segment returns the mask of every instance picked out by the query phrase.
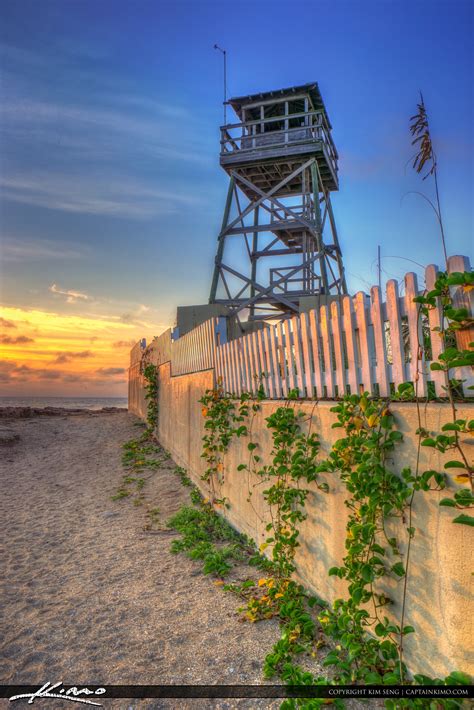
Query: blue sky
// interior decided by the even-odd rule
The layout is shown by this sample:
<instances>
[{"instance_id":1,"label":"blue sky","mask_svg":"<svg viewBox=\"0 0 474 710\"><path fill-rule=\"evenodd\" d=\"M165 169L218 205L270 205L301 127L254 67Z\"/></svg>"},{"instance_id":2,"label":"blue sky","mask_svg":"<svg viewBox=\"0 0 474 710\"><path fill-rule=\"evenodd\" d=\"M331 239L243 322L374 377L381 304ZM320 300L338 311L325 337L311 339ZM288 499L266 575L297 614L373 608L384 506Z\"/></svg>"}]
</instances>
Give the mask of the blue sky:
<instances>
[{"instance_id":1,"label":"blue sky","mask_svg":"<svg viewBox=\"0 0 474 710\"><path fill-rule=\"evenodd\" d=\"M424 201L405 192L421 189L431 196L431 180L421 181L406 164L412 154L408 124L422 88L429 114L439 161L439 176L449 253L471 254L474 229L473 200L473 3L459 0L342 2L196 2L4 0L1 11L0 40L2 108L0 150L3 304L71 314L83 313L132 320L158 332L173 321L176 305L207 302L216 242L227 186L226 176L218 165L219 127L222 121L222 56L212 49L215 41L228 50L230 96L318 81L333 125L333 136L340 154L340 190L332 199L351 292L364 289L376 281L375 261L377 244L381 244L386 276L401 277L412 265L391 256L406 257L421 263L443 263L435 218ZM86 295L87 299L68 296L70 292Z\"/></svg>"}]
</instances>

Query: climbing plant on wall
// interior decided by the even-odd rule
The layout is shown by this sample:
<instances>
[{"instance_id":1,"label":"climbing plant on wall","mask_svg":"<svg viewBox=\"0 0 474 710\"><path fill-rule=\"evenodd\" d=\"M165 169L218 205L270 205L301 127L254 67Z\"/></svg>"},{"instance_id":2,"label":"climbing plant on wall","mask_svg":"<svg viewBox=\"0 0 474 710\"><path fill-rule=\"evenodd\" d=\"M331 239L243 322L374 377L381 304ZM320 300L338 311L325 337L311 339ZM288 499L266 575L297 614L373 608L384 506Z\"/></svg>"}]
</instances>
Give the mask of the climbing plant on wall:
<instances>
[{"instance_id":1,"label":"climbing plant on wall","mask_svg":"<svg viewBox=\"0 0 474 710\"><path fill-rule=\"evenodd\" d=\"M145 366L143 370L143 375L145 382L145 398L147 402L147 431L149 435L153 434L158 424L158 373L156 365L148 363Z\"/></svg>"},{"instance_id":2,"label":"climbing plant on wall","mask_svg":"<svg viewBox=\"0 0 474 710\"><path fill-rule=\"evenodd\" d=\"M423 365L422 349L432 348L429 340L439 336L445 345L438 359L431 363L431 371L444 374L443 397L449 405L449 418L436 433L423 428L417 380L400 386L393 399L415 401L418 413L418 447L415 468L396 469L394 452L403 439L389 401L365 393L347 395L332 407L341 436L322 461L318 435L311 430L313 415L299 409L297 390L289 393L287 401L273 410L264 420L273 442L269 460L264 460L253 431L253 420L262 407L263 387L256 394L244 393L239 401L219 384L200 399L205 425L202 456L208 464L202 478L212 487L222 485L226 468L226 454L234 437L246 437L249 457L236 466L238 472L247 473L248 496L251 500L250 475L258 481L269 512L265 540L259 549L269 557L265 578L223 585L246 602L240 609L244 619L254 622L275 616L281 620L281 636L264 661L264 674L269 678L276 675L289 684L467 684L472 681L465 673L454 671L446 679L431 678L424 674L411 675L405 661L406 637L417 632L409 623L410 553L417 530L414 502L416 497L442 490L453 492L440 500L440 505L460 511L452 522L472 526L474 518L464 512L474 506L472 466L465 440L474 434L474 421L458 417L458 402L463 396L463 378L452 374L474 365L473 343L464 348L456 343L456 337L474 324L467 308L453 305L453 288L469 292L474 286L474 273L438 274L433 289L417 297L420 318L428 319L431 309L441 307L440 325L428 337L423 329L418 351L411 354ZM294 578L301 526L306 518L305 506L311 488L329 494L337 487L343 486L347 515L345 553L339 564L327 572L347 581L347 594L330 605L308 593ZM296 662L300 653L320 654L324 651L323 665L332 668L331 680L302 669ZM422 447L431 448L444 456L442 470L422 469ZM287 699L282 707L317 708L324 700ZM389 707L424 707L424 700L387 701ZM458 708L459 700L436 700L437 707ZM395 585L400 589L396 605L386 589ZM215 493L213 503L222 504L222 496Z\"/></svg>"},{"instance_id":3,"label":"climbing plant on wall","mask_svg":"<svg viewBox=\"0 0 474 710\"><path fill-rule=\"evenodd\" d=\"M452 497L441 499L440 505L462 510L474 508L474 469L463 440L474 435L474 420L460 419L457 414L457 401L462 395L462 380L452 377L455 368L474 368L474 343L469 343L467 348L455 346L457 333L470 331L474 321L466 307L455 307L451 290L460 288L465 292L470 292L474 287L474 272L457 272L449 274L443 272L438 274L433 289L413 299L420 304L419 311L420 317L429 315L430 310L441 307L440 325L432 332L432 337L440 337L446 346L437 361L431 363L431 371L443 372L444 378L443 390L450 405L450 421L446 422L438 433L429 432L420 425L418 432L421 440L421 446L433 448L443 454L449 453L450 457L444 464L444 469L456 483L468 486L456 491ZM474 525L474 517L462 513L453 519L454 523Z\"/></svg>"},{"instance_id":4,"label":"climbing plant on wall","mask_svg":"<svg viewBox=\"0 0 474 710\"><path fill-rule=\"evenodd\" d=\"M387 458L402 440L388 401L372 398L368 394L347 396L332 408L338 419L334 426L344 430L344 436L336 441L327 458L318 462L319 442L316 433L311 433L311 417L298 410L295 391L285 404L277 408L265 420L273 441L270 462L264 463L258 454L259 444L252 440L247 444L252 458L237 467L239 471L251 471L268 483L262 493L269 507L271 519L267 526L267 537L260 550L266 550L272 561L271 574L259 580L223 586L246 600L243 617L252 622L278 615L282 623L282 635L266 659L263 672L269 677L277 674L286 682L293 684L326 684L328 679L302 670L293 660L304 651L313 653L322 646L333 644L322 663L333 668L333 682L343 684L468 683L469 677L457 671L442 681L418 674L412 680L404 660L404 640L416 630L405 622L409 571L409 549L416 531L412 516L412 506L416 492L445 488L447 478L444 472L403 469L396 473L387 466ZM334 475L346 489L345 504L348 510L346 533L346 553L340 565L329 570L329 574L348 580L348 596L329 606L306 592L293 578L300 526L306 517L304 509L308 491L304 484L311 483L328 494L335 484ZM245 422L250 402L248 394L238 403L220 389L218 393L209 390L201 401L208 431L204 439L204 453L209 446L211 454L217 450L221 458L235 434L248 437L249 429ZM379 587L383 578L391 578L403 586L398 620L394 618L392 599ZM283 707L318 707L322 700L286 700ZM395 518L400 522L401 539L388 532L387 521L392 525ZM217 424L208 422L213 415L213 402L217 402ZM458 707L457 701L441 701L448 707ZM206 472L206 480L216 474L211 466ZM406 701L405 707L417 706L419 701ZM311 611L315 606L320 609L316 619Z\"/></svg>"}]
</instances>

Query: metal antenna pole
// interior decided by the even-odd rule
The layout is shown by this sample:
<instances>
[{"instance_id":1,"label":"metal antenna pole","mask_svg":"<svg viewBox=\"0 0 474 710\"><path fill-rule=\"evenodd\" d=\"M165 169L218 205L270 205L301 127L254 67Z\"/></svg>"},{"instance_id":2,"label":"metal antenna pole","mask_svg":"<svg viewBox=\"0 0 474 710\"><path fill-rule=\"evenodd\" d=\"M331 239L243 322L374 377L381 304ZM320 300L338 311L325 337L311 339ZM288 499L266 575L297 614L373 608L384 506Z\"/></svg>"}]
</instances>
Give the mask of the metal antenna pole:
<instances>
[{"instance_id":1,"label":"metal antenna pole","mask_svg":"<svg viewBox=\"0 0 474 710\"><path fill-rule=\"evenodd\" d=\"M377 248L378 258L377 268L378 270L378 285L381 292L381 249L379 244Z\"/></svg>"},{"instance_id":2,"label":"metal antenna pole","mask_svg":"<svg viewBox=\"0 0 474 710\"><path fill-rule=\"evenodd\" d=\"M227 94L227 66L226 57L227 53L226 50L222 49L219 45L215 44L213 49L219 50L223 54L224 66L224 100L223 104L224 108L224 126L227 123L226 118Z\"/></svg>"}]
</instances>

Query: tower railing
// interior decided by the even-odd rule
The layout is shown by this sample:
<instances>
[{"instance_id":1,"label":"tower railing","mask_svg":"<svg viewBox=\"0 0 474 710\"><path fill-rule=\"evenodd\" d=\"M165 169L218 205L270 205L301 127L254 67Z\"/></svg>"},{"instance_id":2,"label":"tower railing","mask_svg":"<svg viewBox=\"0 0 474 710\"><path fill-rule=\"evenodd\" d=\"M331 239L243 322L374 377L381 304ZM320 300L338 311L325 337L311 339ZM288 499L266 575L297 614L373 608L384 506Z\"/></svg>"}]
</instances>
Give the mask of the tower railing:
<instances>
[{"instance_id":1,"label":"tower railing","mask_svg":"<svg viewBox=\"0 0 474 710\"><path fill-rule=\"evenodd\" d=\"M310 111L294 114L289 114L250 120L221 127L221 158L229 154L246 153L268 149L283 148L293 145L321 141L325 147L333 168L337 173L337 166L338 154L332 139L329 126L323 111ZM300 122L298 126L290 127L290 122L296 121Z\"/></svg>"}]
</instances>

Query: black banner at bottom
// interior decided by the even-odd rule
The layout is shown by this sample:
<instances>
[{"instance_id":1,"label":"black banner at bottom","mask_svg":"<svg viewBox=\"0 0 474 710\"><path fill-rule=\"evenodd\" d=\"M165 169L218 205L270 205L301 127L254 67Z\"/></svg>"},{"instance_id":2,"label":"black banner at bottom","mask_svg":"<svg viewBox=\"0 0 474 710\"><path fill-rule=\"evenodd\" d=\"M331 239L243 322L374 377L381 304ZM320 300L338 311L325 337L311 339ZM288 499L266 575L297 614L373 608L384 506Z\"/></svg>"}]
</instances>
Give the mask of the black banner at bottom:
<instances>
[{"instance_id":1,"label":"black banner at bottom","mask_svg":"<svg viewBox=\"0 0 474 710\"><path fill-rule=\"evenodd\" d=\"M65 699L83 704L102 705L109 698L144 699L161 698L340 698L411 698L454 699L461 700L474 698L474 686L470 685L425 685L381 686L373 685L361 686L307 685L302 686L264 685L141 685L68 685L47 682L42 685L0 685L0 698L7 698L12 702L26 700L31 704L44 698Z\"/></svg>"}]
</instances>

